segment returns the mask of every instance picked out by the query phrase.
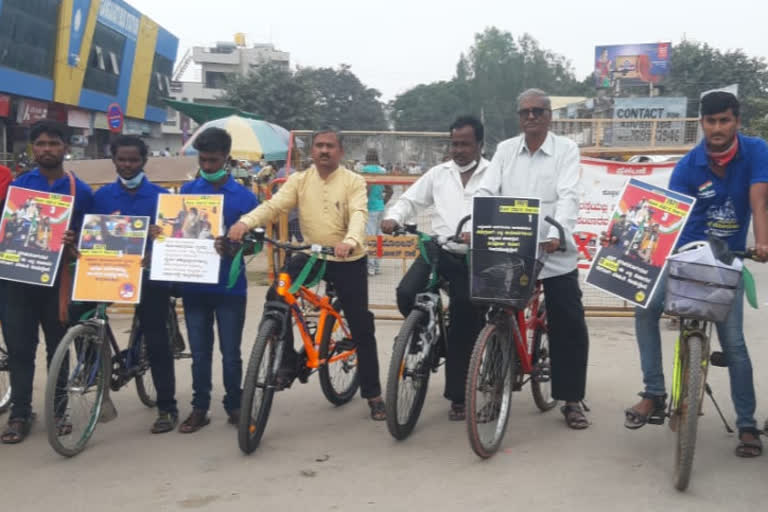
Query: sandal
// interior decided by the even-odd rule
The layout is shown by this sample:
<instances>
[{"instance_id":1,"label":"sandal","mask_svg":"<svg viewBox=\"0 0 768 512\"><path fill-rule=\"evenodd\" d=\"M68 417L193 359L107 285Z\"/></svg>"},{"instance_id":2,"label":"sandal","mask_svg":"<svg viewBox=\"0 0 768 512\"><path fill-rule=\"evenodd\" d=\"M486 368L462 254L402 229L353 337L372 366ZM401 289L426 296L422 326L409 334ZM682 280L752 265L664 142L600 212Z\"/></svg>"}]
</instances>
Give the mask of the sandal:
<instances>
[{"instance_id":1,"label":"sandal","mask_svg":"<svg viewBox=\"0 0 768 512\"><path fill-rule=\"evenodd\" d=\"M55 419L57 434L58 437L63 437L67 436L71 434L73 430L73 426L68 416L63 417L58 417Z\"/></svg>"},{"instance_id":2,"label":"sandal","mask_svg":"<svg viewBox=\"0 0 768 512\"><path fill-rule=\"evenodd\" d=\"M576 430L580 430L588 428L590 424L584 413L583 408L579 405L566 404L560 408L561 413L564 415L567 426L572 429Z\"/></svg>"},{"instance_id":3,"label":"sandal","mask_svg":"<svg viewBox=\"0 0 768 512\"><path fill-rule=\"evenodd\" d=\"M735 450L735 454L739 457L746 458L753 458L762 455L762 451L763 447L760 438L760 432L755 428L739 428L739 437L740 441ZM743 440L742 437L745 434L751 434L756 439L750 440Z\"/></svg>"},{"instance_id":4,"label":"sandal","mask_svg":"<svg viewBox=\"0 0 768 512\"><path fill-rule=\"evenodd\" d=\"M7 427L0 437L0 441L4 444L18 444L24 441L31 431L31 427L35 417L34 412L29 418L13 418L8 421Z\"/></svg>"},{"instance_id":5,"label":"sandal","mask_svg":"<svg viewBox=\"0 0 768 512\"><path fill-rule=\"evenodd\" d=\"M647 393L639 393L640 397L653 401L653 408L649 414L642 414L633 407L625 410L625 419L624 426L629 429L634 430L641 428L648 423L656 425L663 425L666 417L666 395L654 395Z\"/></svg>"},{"instance_id":6,"label":"sandal","mask_svg":"<svg viewBox=\"0 0 768 512\"><path fill-rule=\"evenodd\" d=\"M386 420L386 410L384 402L381 398L370 400L369 399L368 403L370 410L370 416L372 420L377 421L382 421Z\"/></svg>"},{"instance_id":7,"label":"sandal","mask_svg":"<svg viewBox=\"0 0 768 512\"><path fill-rule=\"evenodd\" d=\"M464 403L451 403L451 409L449 413L449 421L464 421L466 418L466 409Z\"/></svg>"},{"instance_id":8,"label":"sandal","mask_svg":"<svg viewBox=\"0 0 768 512\"><path fill-rule=\"evenodd\" d=\"M175 429L178 422L178 413L174 412L160 411L151 429L151 434L160 434L169 432Z\"/></svg>"},{"instance_id":9,"label":"sandal","mask_svg":"<svg viewBox=\"0 0 768 512\"><path fill-rule=\"evenodd\" d=\"M194 433L210 423L210 419L207 410L199 409L193 409L193 410L184 422L179 427L179 433Z\"/></svg>"}]
</instances>

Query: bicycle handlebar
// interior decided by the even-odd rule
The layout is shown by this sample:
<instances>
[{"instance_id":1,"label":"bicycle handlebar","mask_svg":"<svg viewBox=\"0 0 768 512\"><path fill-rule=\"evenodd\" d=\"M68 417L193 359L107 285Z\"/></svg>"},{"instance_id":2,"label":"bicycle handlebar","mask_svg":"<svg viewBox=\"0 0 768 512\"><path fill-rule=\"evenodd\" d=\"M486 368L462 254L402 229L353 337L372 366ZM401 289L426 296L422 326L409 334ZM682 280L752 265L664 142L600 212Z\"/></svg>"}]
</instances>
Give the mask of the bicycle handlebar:
<instances>
[{"instance_id":1,"label":"bicycle handlebar","mask_svg":"<svg viewBox=\"0 0 768 512\"><path fill-rule=\"evenodd\" d=\"M566 245L565 230L563 226L553 218L550 216L545 216L544 220L551 225L556 228L558 232L559 242L559 246L557 250L560 252L566 252Z\"/></svg>"},{"instance_id":2,"label":"bicycle handlebar","mask_svg":"<svg viewBox=\"0 0 768 512\"><path fill-rule=\"evenodd\" d=\"M281 242L273 239L266 236L266 231L262 228L256 228L245 235L243 239L243 243L257 243L266 242L279 249L285 250L289 252L298 252L308 250L315 253L332 256L335 256L335 248L333 247L316 244L295 245L290 243Z\"/></svg>"}]
</instances>

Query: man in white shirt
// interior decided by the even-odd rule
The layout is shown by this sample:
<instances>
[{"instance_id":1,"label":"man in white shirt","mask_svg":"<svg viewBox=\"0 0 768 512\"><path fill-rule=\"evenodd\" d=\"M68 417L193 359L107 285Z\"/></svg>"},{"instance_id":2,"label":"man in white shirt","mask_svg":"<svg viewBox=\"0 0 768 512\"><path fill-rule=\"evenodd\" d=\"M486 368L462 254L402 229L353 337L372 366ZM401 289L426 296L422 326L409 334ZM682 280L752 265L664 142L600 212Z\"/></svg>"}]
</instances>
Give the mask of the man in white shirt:
<instances>
[{"instance_id":1,"label":"man in white shirt","mask_svg":"<svg viewBox=\"0 0 768 512\"><path fill-rule=\"evenodd\" d=\"M530 88L518 97L518 112L523 135L501 142L478 189L479 196L510 196L539 198L541 202L541 218L548 215L560 223L566 230L566 252L556 252L560 245L557 229L544 222L540 226L539 238L542 248L547 253L547 259L539 277L543 282L546 300L552 373L552 397L566 402L561 409L569 428L584 429L590 425L581 406L585 391L589 339L578 280L577 250L572 237L578 216L580 189L580 159L578 147L572 140L548 132L551 121L551 103L545 92Z\"/></svg>"},{"instance_id":2,"label":"man in white shirt","mask_svg":"<svg viewBox=\"0 0 768 512\"><path fill-rule=\"evenodd\" d=\"M393 232L395 228L429 206L435 206L432 218L432 233L446 238L454 235L461 219L472 212L472 200L489 163L481 154L484 137L484 127L478 119L467 116L458 118L450 128L452 160L433 167L413 184L386 213L381 225L382 231L388 234ZM446 382L444 396L452 402L449 419L455 421L465 420L464 406L466 374L474 342L483 324L482 309L472 304L470 298L468 266L466 260L466 246L458 245L443 249L432 243L426 244L429 258L439 257L438 273L449 282L450 307L449 311L450 319L446 343ZM401 281L397 289L398 308L405 317L409 314L413 306L416 295L424 291L428 283L431 267L423 258L417 258Z\"/></svg>"}]
</instances>

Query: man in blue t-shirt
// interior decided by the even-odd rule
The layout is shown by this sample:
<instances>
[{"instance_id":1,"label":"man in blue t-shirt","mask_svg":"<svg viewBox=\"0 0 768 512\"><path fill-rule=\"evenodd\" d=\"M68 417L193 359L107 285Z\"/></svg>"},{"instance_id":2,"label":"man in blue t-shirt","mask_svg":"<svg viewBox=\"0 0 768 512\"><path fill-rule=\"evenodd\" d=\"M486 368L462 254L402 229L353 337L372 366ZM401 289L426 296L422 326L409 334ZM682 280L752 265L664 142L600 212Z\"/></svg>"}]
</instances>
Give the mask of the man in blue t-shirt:
<instances>
[{"instance_id":1,"label":"man in blue t-shirt","mask_svg":"<svg viewBox=\"0 0 768 512\"><path fill-rule=\"evenodd\" d=\"M144 172L149 150L143 140L134 136L120 136L111 143L111 152L117 175L116 181L99 189L94 196L93 206L88 213L112 215L147 216L151 218L150 237L146 251L148 256L151 249L151 241L161 232L161 228L154 225L159 194L169 193L166 189L152 183ZM166 323L170 298L170 283L151 281L145 273L142 285L142 298L136 309L144 334L153 383L157 392L158 416L151 428L151 432L157 434L171 431L177 426L178 412L175 396L175 382L174 363ZM151 260L147 255L145 261Z\"/></svg>"},{"instance_id":2,"label":"man in blue t-shirt","mask_svg":"<svg viewBox=\"0 0 768 512\"><path fill-rule=\"evenodd\" d=\"M229 423L235 425L239 424L242 371L241 344L245 317L247 290L245 271L241 272L233 288L229 289L227 285L233 257L223 255L218 284L182 284L182 294L190 347L192 352L193 410L179 428L181 433L192 433L210 423L209 414L212 384L212 362L214 338L213 327L215 317L218 330L225 394L223 405L229 417ZM226 166L229 159L232 143L230 135L224 129L210 128L200 134L193 144L198 153L200 172L196 180L183 186L179 192L183 194L223 195L224 233L244 215L259 206L255 195L232 178ZM220 253L224 252L224 237L220 236L216 243Z\"/></svg>"},{"instance_id":3,"label":"man in blue t-shirt","mask_svg":"<svg viewBox=\"0 0 768 512\"><path fill-rule=\"evenodd\" d=\"M21 443L28 434L34 417L31 404L35 366L35 357L39 338L38 329L42 327L46 345L47 361L49 365L58 345L67 330L66 315L66 305L68 301L67 282L62 291L62 280L70 277L67 258L62 258L52 287L35 285L12 281L7 281L5 293L12 299L7 302L3 330L9 358L11 393L11 410L7 428L0 436L0 442L7 444ZM75 196L69 231L64 236L65 240L73 240L81 227L84 214L91 208L93 197L91 188L72 174L64 171L63 162L68 149L65 127L53 121L43 120L31 127L30 136L33 154L38 167L18 177L10 185L33 190ZM64 389L59 389L59 393L65 394Z\"/></svg>"},{"instance_id":4,"label":"man in blue t-shirt","mask_svg":"<svg viewBox=\"0 0 768 512\"><path fill-rule=\"evenodd\" d=\"M762 139L740 135L739 102L731 93L713 92L703 97L701 103L701 124L706 139L676 164L670 182L669 189L697 198L696 202L680 237L678 247L690 242L706 240L709 235L724 240L733 251L745 251L748 226L753 219L758 257L764 261L768 255L768 145ZM743 286L727 319L715 326L729 369L732 399L736 410L739 439L736 454L742 457L760 456L762 449L754 415L756 404L751 363L743 335ZM641 401L626 411L625 427L632 429L640 428L648 422L663 423L666 394L662 363L659 318L663 311L666 281L664 275L646 309L635 308L635 329L639 347L645 387Z\"/></svg>"},{"instance_id":5,"label":"man in blue t-shirt","mask_svg":"<svg viewBox=\"0 0 768 512\"><path fill-rule=\"evenodd\" d=\"M369 215L365 233L369 236L376 236L382 233L380 227L387 204L393 193L393 188L389 185L372 184L368 186L368 207ZM360 171L364 174L374 174L383 175L387 172L379 163L378 153L376 149L369 149L366 154L366 160L364 165ZM380 273L380 262L378 257L368 257L368 276L374 276Z\"/></svg>"}]
</instances>

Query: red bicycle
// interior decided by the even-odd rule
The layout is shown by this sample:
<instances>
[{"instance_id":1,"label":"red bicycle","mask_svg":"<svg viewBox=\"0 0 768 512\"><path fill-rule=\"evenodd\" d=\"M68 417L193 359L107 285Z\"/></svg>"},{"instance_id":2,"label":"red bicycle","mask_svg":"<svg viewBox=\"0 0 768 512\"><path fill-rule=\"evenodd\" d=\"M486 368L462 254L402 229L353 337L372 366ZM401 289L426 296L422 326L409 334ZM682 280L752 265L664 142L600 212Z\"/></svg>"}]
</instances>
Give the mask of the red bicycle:
<instances>
[{"instance_id":1,"label":"red bicycle","mask_svg":"<svg viewBox=\"0 0 768 512\"><path fill-rule=\"evenodd\" d=\"M529 296L514 306L507 302L491 303L485 324L475 343L469 366L466 387L466 417L469 441L472 448L477 455L483 458L491 457L498 449L503 439L508 421L512 392L520 390L530 382L535 405L543 412L551 410L557 403L551 396L551 372L545 299L541 282L536 280ZM560 236L560 250L565 250L564 229L553 219L547 216L545 220L557 228ZM544 260L536 261L536 275L541 270Z\"/></svg>"}]
</instances>

